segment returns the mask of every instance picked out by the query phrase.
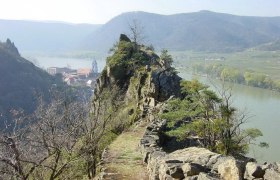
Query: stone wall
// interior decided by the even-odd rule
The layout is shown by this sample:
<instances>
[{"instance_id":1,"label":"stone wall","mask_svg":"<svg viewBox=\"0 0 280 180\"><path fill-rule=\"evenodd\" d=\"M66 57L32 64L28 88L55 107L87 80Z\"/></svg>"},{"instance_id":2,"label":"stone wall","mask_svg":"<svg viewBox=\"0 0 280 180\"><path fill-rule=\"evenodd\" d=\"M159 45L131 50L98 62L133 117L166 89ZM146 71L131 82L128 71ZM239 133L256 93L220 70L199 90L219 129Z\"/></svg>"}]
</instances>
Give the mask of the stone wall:
<instances>
[{"instance_id":1,"label":"stone wall","mask_svg":"<svg viewBox=\"0 0 280 180\"><path fill-rule=\"evenodd\" d=\"M160 145L161 143L161 133L166 124L166 120L153 120L147 127L142 139L140 141L140 148L143 155L143 162L147 164L147 172L148 170L150 180L170 180L174 179L197 180L215 180L219 179L230 180L237 180L246 179L250 180L255 179L276 180L280 179L280 164L276 163L270 164L266 163L262 165L257 164L252 158L243 158L243 160L236 159L230 156L225 156L209 151L208 149L196 147L191 147L175 151L169 154L163 151Z\"/></svg>"}]
</instances>

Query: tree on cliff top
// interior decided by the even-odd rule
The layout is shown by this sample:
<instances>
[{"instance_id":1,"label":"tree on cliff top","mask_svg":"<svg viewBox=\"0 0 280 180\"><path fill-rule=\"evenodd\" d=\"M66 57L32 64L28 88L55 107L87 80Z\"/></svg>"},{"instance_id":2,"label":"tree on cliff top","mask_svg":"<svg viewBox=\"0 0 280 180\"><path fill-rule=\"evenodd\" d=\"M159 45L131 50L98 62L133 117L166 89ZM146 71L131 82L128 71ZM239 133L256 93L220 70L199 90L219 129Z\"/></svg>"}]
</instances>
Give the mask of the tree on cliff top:
<instances>
[{"instance_id":1,"label":"tree on cliff top","mask_svg":"<svg viewBox=\"0 0 280 180\"><path fill-rule=\"evenodd\" d=\"M137 47L137 45L140 45L142 41L143 41L145 37L144 36L143 30L144 30L143 26L141 26L140 21L136 20L138 19L133 19L132 22L133 23L129 23L130 37L131 38L133 43L134 43L135 47Z\"/></svg>"},{"instance_id":2,"label":"tree on cliff top","mask_svg":"<svg viewBox=\"0 0 280 180\"><path fill-rule=\"evenodd\" d=\"M191 81L181 81L182 93L187 96L183 99L175 99L168 102L167 105L168 112L163 113L160 117L168 119L169 130L166 135L174 136L181 140L186 138L190 135L198 135L201 139L202 145L216 152L228 155L246 154L250 144L255 144L257 138L263 135L259 129L252 128L244 129L242 127L248 118L245 113L240 112L231 105L232 94L231 94L230 90L224 90L220 92L220 97L214 92L208 89L208 87L195 80ZM264 147L268 147L268 143L261 142L258 146ZM182 121L182 119L191 119L191 122ZM179 122L180 126L173 126Z\"/></svg>"}]
</instances>

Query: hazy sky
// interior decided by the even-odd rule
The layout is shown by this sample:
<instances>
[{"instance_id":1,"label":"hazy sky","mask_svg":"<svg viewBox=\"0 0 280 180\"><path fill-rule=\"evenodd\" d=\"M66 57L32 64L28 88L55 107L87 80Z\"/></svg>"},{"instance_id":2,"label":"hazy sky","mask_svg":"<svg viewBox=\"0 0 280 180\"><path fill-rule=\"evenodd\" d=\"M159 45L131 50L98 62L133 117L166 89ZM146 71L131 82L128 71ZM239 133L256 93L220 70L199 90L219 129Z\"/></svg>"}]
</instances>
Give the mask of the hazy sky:
<instances>
[{"instance_id":1,"label":"hazy sky","mask_svg":"<svg viewBox=\"0 0 280 180\"><path fill-rule=\"evenodd\" d=\"M162 14L170 14L192 12L203 10L208 10L239 15L262 16L280 16L280 0L0 0L0 19L17 19L40 20L50 20L63 21L77 23L94 23L103 24L115 16L124 12L133 11L144 11Z\"/></svg>"}]
</instances>

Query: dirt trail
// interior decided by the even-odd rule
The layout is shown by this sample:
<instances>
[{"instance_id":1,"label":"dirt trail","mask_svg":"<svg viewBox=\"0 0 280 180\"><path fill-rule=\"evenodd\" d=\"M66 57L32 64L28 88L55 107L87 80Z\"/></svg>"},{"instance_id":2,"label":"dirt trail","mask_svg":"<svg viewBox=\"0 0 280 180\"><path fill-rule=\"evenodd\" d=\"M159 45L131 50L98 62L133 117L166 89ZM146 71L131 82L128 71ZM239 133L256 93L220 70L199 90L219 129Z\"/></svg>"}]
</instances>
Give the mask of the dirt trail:
<instances>
[{"instance_id":1,"label":"dirt trail","mask_svg":"<svg viewBox=\"0 0 280 180\"><path fill-rule=\"evenodd\" d=\"M138 145L140 140L143 135L147 123L141 123L136 127L132 128L126 132L123 133L114 140L112 144L108 148L105 153L104 165L105 169L105 173L104 179L107 180L148 180L147 170L145 165L143 164L142 157Z\"/></svg>"}]
</instances>

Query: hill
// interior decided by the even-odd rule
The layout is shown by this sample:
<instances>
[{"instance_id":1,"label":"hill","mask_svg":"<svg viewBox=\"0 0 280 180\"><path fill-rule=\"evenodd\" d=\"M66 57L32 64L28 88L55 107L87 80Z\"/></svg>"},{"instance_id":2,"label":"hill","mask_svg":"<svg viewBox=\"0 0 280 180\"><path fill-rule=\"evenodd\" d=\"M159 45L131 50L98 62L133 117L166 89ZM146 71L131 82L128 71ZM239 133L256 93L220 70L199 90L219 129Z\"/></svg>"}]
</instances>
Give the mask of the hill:
<instances>
[{"instance_id":1,"label":"hill","mask_svg":"<svg viewBox=\"0 0 280 180\"><path fill-rule=\"evenodd\" d=\"M266 51L276 51L280 50L280 41L279 39L277 40L267 43L260 45L254 48L252 48L253 50Z\"/></svg>"},{"instance_id":2,"label":"hill","mask_svg":"<svg viewBox=\"0 0 280 180\"><path fill-rule=\"evenodd\" d=\"M86 36L93 32L100 25L84 24L73 24L61 22L28 21L18 20L0 20L0 40L4 40L8 38L12 39L22 51L27 51L52 52L57 52L74 48L82 41L86 38Z\"/></svg>"},{"instance_id":3,"label":"hill","mask_svg":"<svg viewBox=\"0 0 280 180\"><path fill-rule=\"evenodd\" d=\"M3 120L9 120L11 117L10 111L14 109L17 110L24 110L25 113L31 113L35 108L38 95L42 95L45 100L48 100L50 97L50 89L54 83L58 83L61 81L56 81L56 79L27 60L21 57L17 49L14 44L9 39L4 43L0 43L0 95L0 116L1 114L0 123L1 121L0 128L3 124Z\"/></svg>"},{"instance_id":4,"label":"hill","mask_svg":"<svg viewBox=\"0 0 280 180\"><path fill-rule=\"evenodd\" d=\"M238 16L207 11L200 11L200 12L169 15L162 15L143 12L132 12L121 14L102 26L90 35L84 43L84 48L86 49L108 51L112 44L117 41L118 34L123 33L129 34L129 25L135 18L143 28L143 34L145 37L145 44L153 44L156 49L166 48L170 50L184 50L207 51L221 52L238 51L265 43L271 42L280 37L280 17L256 17Z\"/></svg>"}]
</instances>

